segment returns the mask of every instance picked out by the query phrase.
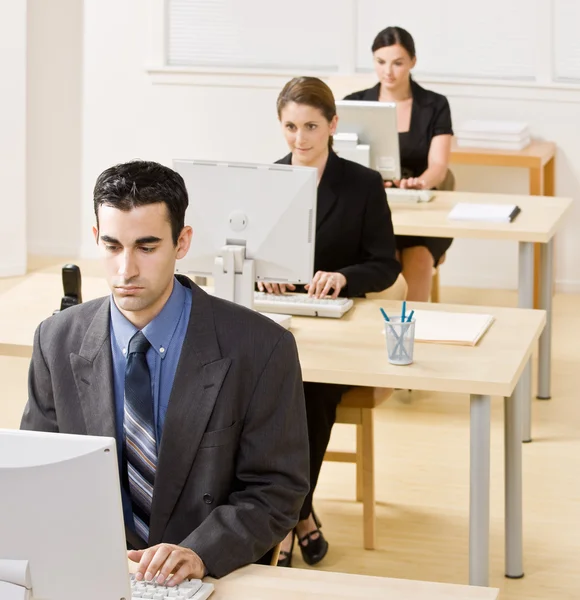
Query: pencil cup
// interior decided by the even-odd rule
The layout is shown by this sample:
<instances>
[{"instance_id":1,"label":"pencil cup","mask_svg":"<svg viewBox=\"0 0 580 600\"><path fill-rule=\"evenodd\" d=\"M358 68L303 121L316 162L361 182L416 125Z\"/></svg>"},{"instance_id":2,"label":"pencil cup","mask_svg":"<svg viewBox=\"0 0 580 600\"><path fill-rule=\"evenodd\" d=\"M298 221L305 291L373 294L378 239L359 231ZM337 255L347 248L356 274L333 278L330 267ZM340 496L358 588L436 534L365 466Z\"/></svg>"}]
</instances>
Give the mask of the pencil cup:
<instances>
[{"instance_id":1,"label":"pencil cup","mask_svg":"<svg viewBox=\"0 0 580 600\"><path fill-rule=\"evenodd\" d=\"M407 365L413 363L413 356L415 333L415 320L402 322L400 317L391 317L390 321L384 323L385 327L386 342L389 362L396 365Z\"/></svg>"}]
</instances>

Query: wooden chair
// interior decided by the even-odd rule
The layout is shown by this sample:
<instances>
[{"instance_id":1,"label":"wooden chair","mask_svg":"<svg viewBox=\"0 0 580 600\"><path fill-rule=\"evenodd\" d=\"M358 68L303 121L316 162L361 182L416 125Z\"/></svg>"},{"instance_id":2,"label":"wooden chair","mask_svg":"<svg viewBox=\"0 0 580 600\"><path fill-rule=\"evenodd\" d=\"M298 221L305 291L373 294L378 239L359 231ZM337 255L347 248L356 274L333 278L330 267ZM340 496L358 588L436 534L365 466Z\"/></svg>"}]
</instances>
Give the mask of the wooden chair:
<instances>
[{"instance_id":1,"label":"wooden chair","mask_svg":"<svg viewBox=\"0 0 580 600\"><path fill-rule=\"evenodd\" d=\"M356 500L363 503L363 539L365 549L374 549L376 537L374 457L374 435L373 410L391 396L393 390L389 389L365 387L355 387L345 393L337 410L336 422L356 425L356 452L332 451L326 451L325 460L339 462L356 463Z\"/></svg>"},{"instance_id":2,"label":"wooden chair","mask_svg":"<svg viewBox=\"0 0 580 600\"><path fill-rule=\"evenodd\" d=\"M356 426L356 452L326 451L325 460L332 461L356 463L356 500L363 503L363 532L364 548L374 550L376 537L375 496L374 461L374 437L373 410L391 396L393 390L389 389L365 387L355 387L345 393L337 409L336 423L351 424ZM393 300L405 300L407 291L407 284L403 276L399 275L397 281L388 289L378 293L368 293L366 298Z\"/></svg>"},{"instance_id":3,"label":"wooden chair","mask_svg":"<svg viewBox=\"0 0 580 600\"><path fill-rule=\"evenodd\" d=\"M397 300L402 300L406 299L408 287L405 279L403 275L399 274L398 278L392 286L380 292L372 293L367 293L366 297L370 299Z\"/></svg>"},{"instance_id":4,"label":"wooden chair","mask_svg":"<svg viewBox=\"0 0 580 600\"><path fill-rule=\"evenodd\" d=\"M430 298L431 302L436 303L440 302L440 291L439 268L444 262L446 257L445 254L441 257L438 266L433 268L433 272ZM455 191L456 182L455 177L452 171L448 169L446 177L437 189L444 191Z\"/></svg>"},{"instance_id":5,"label":"wooden chair","mask_svg":"<svg viewBox=\"0 0 580 600\"><path fill-rule=\"evenodd\" d=\"M279 556L281 547L281 544L277 544L272 550L272 555L270 559L270 566L277 566Z\"/></svg>"}]
</instances>

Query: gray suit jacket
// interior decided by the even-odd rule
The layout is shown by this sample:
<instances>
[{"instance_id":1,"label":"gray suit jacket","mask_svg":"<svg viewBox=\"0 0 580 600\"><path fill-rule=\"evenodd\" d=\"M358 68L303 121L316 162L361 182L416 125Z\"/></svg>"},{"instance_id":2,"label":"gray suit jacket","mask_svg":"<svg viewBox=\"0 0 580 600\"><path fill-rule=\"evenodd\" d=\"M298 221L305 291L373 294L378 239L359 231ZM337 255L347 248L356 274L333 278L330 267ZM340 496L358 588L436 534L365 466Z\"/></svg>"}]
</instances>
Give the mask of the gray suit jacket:
<instances>
[{"instance_id":1,"label":"gray suit jacket","mask_svg":"<svg viewBox=\"0 0 580 600\"><path fill-rule=\"evenodd\" d=\"M193 289L191 314L173 386L160 445L151 516L149 545L165 542L191 547L203 560L210 575L220 577L263 556L293 528L308 488L308 442L303 387L294 337L265 316L208 295L188 279L178 275L180 281ZM102 298L70 308L44 321L36 331L29 375L29 397L21 425L23 429L115 437L115 424L109 298Z\"/></svg>"}]
</instances>

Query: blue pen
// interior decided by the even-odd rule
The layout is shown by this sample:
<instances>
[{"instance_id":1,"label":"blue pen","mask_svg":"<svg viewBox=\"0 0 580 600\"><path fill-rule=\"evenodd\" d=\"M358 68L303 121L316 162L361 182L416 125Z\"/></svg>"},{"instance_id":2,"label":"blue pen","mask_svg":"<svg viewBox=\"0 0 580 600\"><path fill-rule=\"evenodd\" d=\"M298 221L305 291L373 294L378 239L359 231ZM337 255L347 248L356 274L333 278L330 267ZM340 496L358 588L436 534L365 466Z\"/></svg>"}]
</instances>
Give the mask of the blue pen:
<instances>
[{"instance_id":1,"label":"blue pen","mask_svg":"<svg viewBox=\"0 0 580 600\"><path fill-rule=\"evenodd\" d=\"M389 317L388 316L382 307L380 307L380 310L386 322L390 321Z\"/></svg>"},{"instance_id":2,"label":"blue pen","mask_svg":"<svg viewBox=\"0 0 580 600\"><path fill-rule=\"evenodd\" d=\"M407 322L411 322L412 320L412 318L414 314L414 310L412 310L407 319Z\"/></svg>"},{"instance_id":3,"label":"blue pen","mask_svg":"<svg viewBox=\"0 0 580 600\"><path fill-rule=\"evenodd\" d=\"M403 301L402 305L402 309L401 322L405 322L406 305L406 301Z\"/></svg>"}]
</instances>

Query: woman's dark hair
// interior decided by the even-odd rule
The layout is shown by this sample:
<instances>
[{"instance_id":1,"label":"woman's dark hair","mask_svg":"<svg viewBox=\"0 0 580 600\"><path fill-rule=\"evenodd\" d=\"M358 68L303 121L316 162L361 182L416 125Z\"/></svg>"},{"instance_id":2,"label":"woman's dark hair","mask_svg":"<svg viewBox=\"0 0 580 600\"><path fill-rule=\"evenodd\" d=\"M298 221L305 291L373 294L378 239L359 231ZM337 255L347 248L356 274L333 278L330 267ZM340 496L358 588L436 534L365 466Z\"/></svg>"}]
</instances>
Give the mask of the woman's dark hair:
<instances>
[{"instance_id":1,"label":"woman's dark hair","mask_svg":"<svg viewBox=\"0 0 580 600\"><path fill-rule=\"evenodd\" d=\"M298 77L288 81L278 96L276 108L278 116L280 120L282 111L288 103L293 102L310 106L319 109L329 123L336 115L336 106L334 96L330 88L321 79L314 77ZM332 147L333 140L331 135L329 141L329 147Z\"/></svg>"},{"instance_id":2,"label":"woman's dark hair","mask_svg":"<svg viewBox=\"0 0 580 600\"><path fill-rule=\"evenodd\" d=\"M413 38L409 32L402 28L397 26L392 26L386 28L377 34L372 45L372 53L382 48L398 44L406 50L412 60L415 58L415 46Z\"/></svg>"},{"instance_id":3,"label":"woman's dark hair","mask_svg":"<svg viewBox=\"0 0 580 600\"><path fill-rule=\"evenodd\" d=\"M154 162L138 160L110 167L100 174L95 185L93 195L94 209L98 225L98 210L100 206L105 205L124 211L129 211L136 207L156 203L164 203L167 207L169 220L171 227L174 247L184 226L185 214L188 204L188 194L183 178L176 172L169 168Z\"/></svg>"}]
</instances>

